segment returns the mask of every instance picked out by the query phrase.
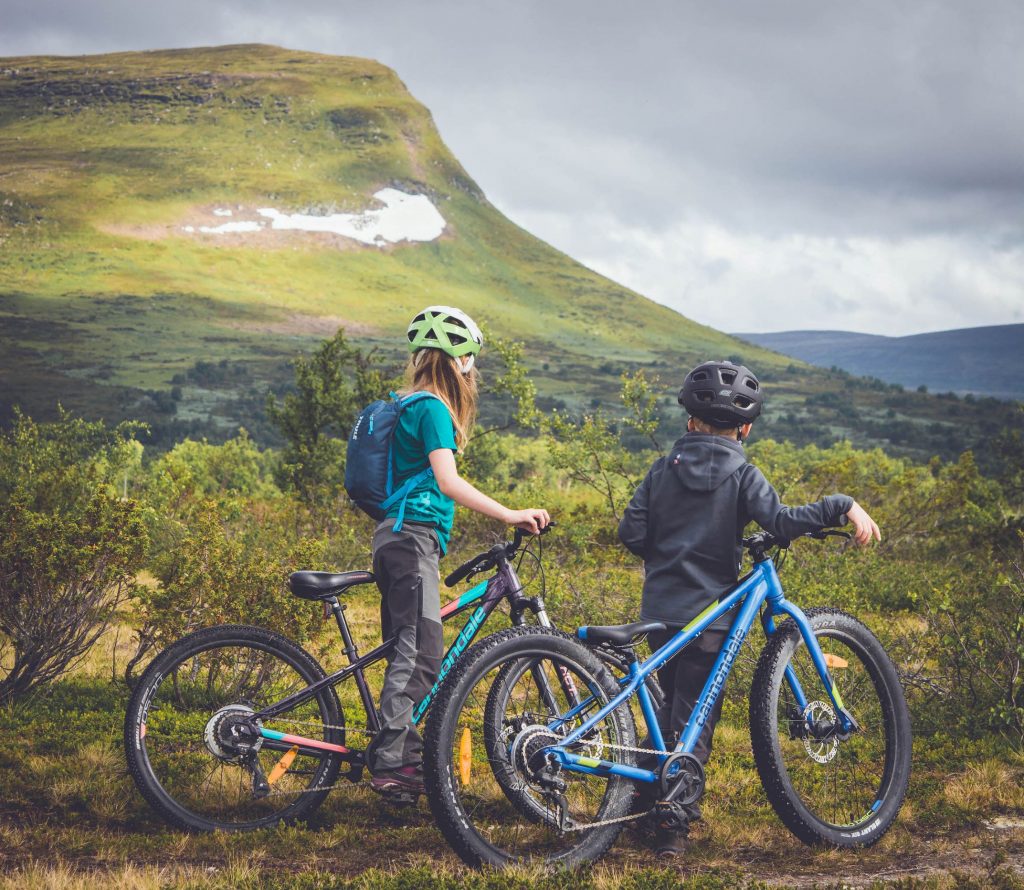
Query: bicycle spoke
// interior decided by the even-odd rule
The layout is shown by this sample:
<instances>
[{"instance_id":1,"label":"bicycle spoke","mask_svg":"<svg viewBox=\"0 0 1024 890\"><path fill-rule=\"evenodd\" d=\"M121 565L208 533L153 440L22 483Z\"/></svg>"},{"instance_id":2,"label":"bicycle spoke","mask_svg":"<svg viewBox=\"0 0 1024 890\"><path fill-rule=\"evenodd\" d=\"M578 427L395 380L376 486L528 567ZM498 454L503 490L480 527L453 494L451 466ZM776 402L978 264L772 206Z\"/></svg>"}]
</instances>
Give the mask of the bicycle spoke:
<instances>
[{"instance_id":1,"label":"bicycle spoke","mask_svg":"<svg viewBox=\"0 0 1024 890\"><path fill-rule=\"evenodd\" d=\"M803 722L790 719L795 703L790 692L780 696L779 722L785 766L794 788L807 808L829 824L844 826L863 821L876 801L884 773L886 742L874 684L858 652L836 639L821 639L822 647L846 663L846 667L834 668L835 680L845 706L855 716L862 729L845 740L818 737ZM812 717L825 726L835 723L835 714L808 652L800 641L790 663L804 691Z\"/></svg>"},{"instance_id":2,"label":"bicycle spoke","mask_svg":"<svg viewBox=\"0 0 1024 890\"><path fill-rule=\"evenodd\" d=\"M258 725L248 715L307 686L309 682L287 659L261 646L238 643L208 647L171 666L150 694L143 737L144 765L161 796L183 809L186 818L211 827L251 826L286 817L306 788L318 784L329 764L329 755L299 755L292 760L296 773L288 771L277 778L269 796L254 794L252 763L258 763L264 776L269 776L287 750L251 750L251 745L236 746L237 732L232 728ZM336 740L339 730L327 730L322 698L314 698L294 707L279 718L282 726L290 721L310 724L302 734L312 739ZM252 730L247 738L257 741L259 732ZM266 721L266 729L274 728L274 720Z\"/></svg>"}]
</instances>

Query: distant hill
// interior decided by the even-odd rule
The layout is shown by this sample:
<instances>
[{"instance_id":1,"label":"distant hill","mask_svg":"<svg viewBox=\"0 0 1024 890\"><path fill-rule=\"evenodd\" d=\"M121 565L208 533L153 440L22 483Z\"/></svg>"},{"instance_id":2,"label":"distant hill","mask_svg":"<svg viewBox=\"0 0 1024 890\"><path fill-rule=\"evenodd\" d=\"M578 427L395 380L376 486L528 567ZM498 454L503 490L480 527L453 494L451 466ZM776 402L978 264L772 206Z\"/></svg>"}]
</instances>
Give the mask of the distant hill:
<instances>
[{"instance_id":1,"label":"distant hill","mask_svg":"<svg viewBox=\"0 0 1024 890\"><path fill-rule=\"evenodd\" d=\"M752 343L822 367L837 367L856 375L872 377L914 389L925 385L930 392L968 393L1014 399L1024 399L1024 324L959 329L899 337L892 337L837 331L791 331L772 333L741 333L734 335Z\"/></svg>"}]
</instances>

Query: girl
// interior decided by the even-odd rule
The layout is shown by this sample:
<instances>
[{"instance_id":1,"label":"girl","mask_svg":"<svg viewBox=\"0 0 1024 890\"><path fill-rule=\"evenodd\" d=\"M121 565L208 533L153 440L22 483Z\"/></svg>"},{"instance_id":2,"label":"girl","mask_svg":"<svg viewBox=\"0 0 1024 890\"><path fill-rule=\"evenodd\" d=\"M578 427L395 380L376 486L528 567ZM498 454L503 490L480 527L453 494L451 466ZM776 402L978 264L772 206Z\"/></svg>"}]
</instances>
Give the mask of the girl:
<instances>
[{"instance_id":1,"label":"girl","mask_svg":"<svg viewBox=\"0 0 1024 890\"><path fill-rule=\"evenodd\" d=\"M544 509L511 510L484 494L458 475L454 455L465 446L476 414L478 391L474 363L484 341L476 323L458 309L432 305L415 316L407 330L412 356L406 371L407 384L403 394L428 391L436 398L420 398L403 409L393 435L394 487L429 467L433 471L408 494L401 530L393 531L400 505L393 506L372 537L373 569L381 595L382 638L397 637L397 645L387 667L380 696L382 729L366 750L367 765L373 775L372 788L383 793L403 795L422 793L422 741L412 722L412 710L435 683L443 652L438 562L447 549L456 503L535 534L551 520Z\"/></svg>"}]
</instances>

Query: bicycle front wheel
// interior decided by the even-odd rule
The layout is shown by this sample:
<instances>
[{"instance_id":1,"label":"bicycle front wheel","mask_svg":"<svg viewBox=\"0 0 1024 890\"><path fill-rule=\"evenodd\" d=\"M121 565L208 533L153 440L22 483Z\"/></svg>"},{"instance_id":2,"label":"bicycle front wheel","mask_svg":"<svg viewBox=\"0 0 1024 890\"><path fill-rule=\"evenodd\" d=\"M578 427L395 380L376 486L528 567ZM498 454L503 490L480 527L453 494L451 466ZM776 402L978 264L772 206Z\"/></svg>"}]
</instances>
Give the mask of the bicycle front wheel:
<instances>
[{"instance_id":1,"label":"bicycle front wheel","mask_svg":"<svg viewBox=\"0 0 1024 890\"><path fill-rule=\"evenodd\" d=\"M250 830L304 818L322 802L342 765L337 753L294 746L288 739L261 739L253 751L251 728L256 725L284 736L297 736L341 746L344 741L343 718L334 688L327 688L272 720L254 722L252 714L301 690L325 676L321 667L307 652L283 636L261 628L242 626L223 626L200 630L183 638L158 655L143 674L129 702L125 722L125 746L130 774L146 800L176 827L193 830Z\"/></svg>"},{"instance_id":2,"label":"bicycle front wheel","mask_svg":"<svg viewBox=\"0 0 1024 890\"><path fill-rule=\"evenodd\" d=\"M497 633L473 647L454 670L429 713L425 733L425 776L429 803L442 832L461 858L474 867L536 862L572 867L597 859L614 842L631 807L631 781L613 775L599 776L554 768L537 752L556 744L618 693L618 685L595 655L567 635L538 627L519 627ZM635 739L632 714L625 705L611 712L572 747L573 754L630 763ZM572 718L563 716L575 708Z\"/></svg>"},{"instance_id":3,"label":"bicycle front wheel","mask_svg":"<svg viewBox=\"0 0 1024 890\"><path fill-rule=\"evenodd\" d=\"M785 620L770 638L757 664L750 700L750 721L754 756L769 802L789 829L804 843L844 847L870 846L889 830L901 807L908 785L911 766L911 725L903 691L893 665L877 638L857 618L835 609L811 609L806 613L844 706L857 722L857 729L848 735L837 732L835 711L795 622ZM804 694L802 707L794 693L793 678Z\"/></svg>"}]
</instances>

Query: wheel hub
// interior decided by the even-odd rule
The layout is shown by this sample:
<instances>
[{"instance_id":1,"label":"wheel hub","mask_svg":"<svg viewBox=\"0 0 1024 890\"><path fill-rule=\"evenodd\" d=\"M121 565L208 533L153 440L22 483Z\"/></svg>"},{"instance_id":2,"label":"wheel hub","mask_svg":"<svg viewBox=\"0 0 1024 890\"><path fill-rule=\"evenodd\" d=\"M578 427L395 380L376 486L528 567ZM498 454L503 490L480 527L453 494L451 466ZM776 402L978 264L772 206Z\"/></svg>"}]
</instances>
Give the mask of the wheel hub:
<instances>
[{"instance_id":1,"label":"wheel hub","mask_svg":"<svg viewBox=\"0 0 1024 890\"><path fill-rule=\"evenodd\" d=\"M516 769L522 774L533 784L537 783L544 765L537 756L544 748L558 744L559 739L555 734L545 727L540 725L530 725L521 730L512 744L511 753L512 762Z\"/></svg>"},{"instance_id":2,"label":"wheel hub","mask_svg":"<svg viewBox=\"0 0 1024 890\"><path fill-rule=\"evenodd\" d=\"M259 748L263 738L259 735L260 723L255 717L252 707L240 704L233 704L223 707L212 715L204 730L204 741L208 749L215 757L226 762L238 762L244 757Z\"/></svg>"}]
</instances>

